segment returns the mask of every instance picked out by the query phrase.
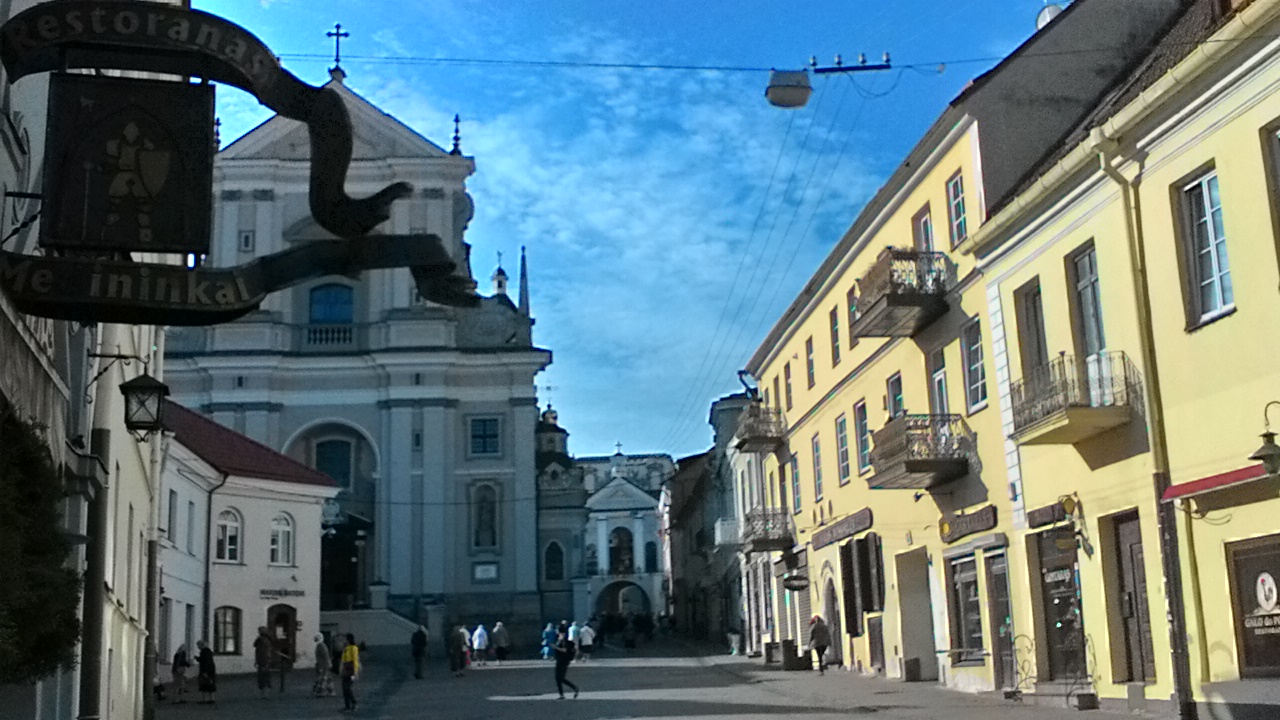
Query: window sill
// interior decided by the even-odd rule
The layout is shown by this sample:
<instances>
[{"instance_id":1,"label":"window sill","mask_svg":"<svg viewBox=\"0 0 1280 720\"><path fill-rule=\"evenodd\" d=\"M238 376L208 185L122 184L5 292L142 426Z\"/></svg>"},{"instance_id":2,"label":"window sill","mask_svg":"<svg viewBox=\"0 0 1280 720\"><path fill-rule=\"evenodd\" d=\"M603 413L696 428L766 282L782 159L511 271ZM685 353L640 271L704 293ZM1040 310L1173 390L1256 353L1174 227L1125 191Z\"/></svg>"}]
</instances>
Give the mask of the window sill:
<instances>
[{"instance_id":1,"label":"window sill","mask_svg":"<svg viewBox=\"0 0 1280 720\"><path fill-rule=\"evenodd\" d=\"M1203 316L1188 325L1185 330L1187 333L1191 333L1232 315L1237 311L1237 307L1233 304L1209 314Z\"/></svg>"},{"instance_id":2,"label":"window sill","mask_svg":"<svg viewBox=\"0 0 1280 720\"><path fill-rule=\"evenodd\" d=\"M985 409L989 406L989 400L985 400L967 409L967 416L972 416Z\"/></svg>"},{"instance_id":3,"label":"window sill","mask_svg":"<svg viewBox=\"0 0 1280 720\"><path fill-rule=\"evenodd\" d=\"M950 666L954 668L973 667L981 667L986 665L986 661L985 658L978 658L974 659L961 659L953 660Z\"/></svg>"},{"instance_id":4,"label":"window sill","mask_svg":"<svg viewBox=\"0 0 1280 720\"><path fill-rule=\"evenodd\" d=\"M268 567L272 568L285 569L297 569L297 565L293 563L272 563L268 562Z\"/></svg>"},{"instance_id":5,"label":"window sill","mask_svg":"<svg viewBox=\"0 0 1280 720\"><path fill-rule=\"evenodd\" d=\"M238 560L229 560L215 559L211 563L218 565L234 566L241 565L244 564Z\"/></svg>"},{"instance_id":6,"label":"window sill","mask_svg":"<svg viewBox=\"0 0 1280 720\"><path fill-rule=\"evenodd\" d=\"M868 467L859 468L858 474L860 478L861 477L869 475L873 473L874 467L869 465Z\"/></svg>"}]
</instances>

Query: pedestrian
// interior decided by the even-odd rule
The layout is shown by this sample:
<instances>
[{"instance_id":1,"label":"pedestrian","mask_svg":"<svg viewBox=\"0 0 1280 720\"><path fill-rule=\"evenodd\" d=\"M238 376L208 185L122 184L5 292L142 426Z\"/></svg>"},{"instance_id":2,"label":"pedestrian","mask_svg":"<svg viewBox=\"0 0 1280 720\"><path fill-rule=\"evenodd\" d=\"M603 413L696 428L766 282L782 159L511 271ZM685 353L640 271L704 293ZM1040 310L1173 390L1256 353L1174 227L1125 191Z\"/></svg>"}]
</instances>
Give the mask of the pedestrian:
<instances>
[{"instance_id":1,"label":"pedestrian","mask_svg":"<svg viewBox=\"0 0 1280 720\"><path fill-rule=\"evenodd\" d=\"M580 625L576 620L569 625L568 640L573 643L577 648L578 640L578 635L580 631Z\"/></svg>"},{"instance_id":2,"label":"pedestrian","mask_svg":"<svg viewBox=\"0 0 1280 720\"><path fill-rule=\"evenodd\" d=\"M174 696L173 700L175 704L183 704L187 701L184 696L186 688L186 673L191 664L187 647L185 643L179 646L173 657L171 666L173 690Z\"/></svg>"},{"instance_id":3,"label":"pedestrian","mask_svg":"<svg viewBox=\"0 0 1280 720\"><path fill-rule=\"evenodd\" d=\"M462 677L465 666L465 659L464 650L466 631L461 625L456 625L448 634L448 652L450 663L450 669L455 677Z\"/></svg>"},{"instance_id":4,"label":"pedestrian","mask_svg":"<svg viewBox=\"0 0 1280 720\"><path fill-rule=\"evenodd\" d=\"M574 657L575 651L574 644L568 639L569 623L562 623L557 634L554 645L555 657L555 677L559 699L565 699L564 686L570 687L574 692L573 698L577 698L579 694L579 687L566 678L567 670Z\"/></svg>"},{"instance_id":5,"label":"pedestrian","mask_svg":"<svg viewBox=\"0 0 1280 720\"><path fill-rule=\"evenodd\" d=\"M414 663L414 675L416 679L423 679L427 644L428 640L428 632L424 626L419 625L411 637L411 651Z\"/></svg>"},{"instance_id":6,"label":"pedestrian","mask_svg":"<svg viewBox=\"0 0 1280 720\"><path fill-rule=\"evenodd\" d=\"M542 658L545 660L551 658L553 654L556 636L556 632L552 623L547 623L542 635Z\"/></svg>"},{"instance_id":7,"label":"pedestrian","mask_svg":"<svg viewBox=\"0 0 1280 720\"><path fill-rule=\"evenodd\" d=\"M314 639L315 679L313 690L313 697L333 697L334 691L331 668L332 663L330 650L322 634L315 634Z\"/></svg>"},{"instance_id":8,"label":"pedestrian","mask_svg":"<svg viewBox=\"0 0 1280 720\"><path fill-rule=\"evenodd\" d=\"M473 652L473 657L480 666L486 665L489 646L489 636L487 631L483 624L478 624L471 637L471 645Z\"/></svg>"},{"instance_id":9,"label":"pedestrian","mask_svg":"<svg viewBox=\"0 0 1280 720\"><path fill-rule=\"evenodd\" d=\"M272 640L265 626L259 626L258 634L253 643L257 684L261 697L265 697L267 690L271 687L270 670L271 661L274 650Z\"/></svg>"},{"instance_id":10,"label":"pedestrian","mask_svg":"<svg viewBox=\"0 0 1280 720\"><path fill-rule=\"evenodd\" d=\"M217 673L213 652L204 641L200 639L197 643L198 653L197 657L198 673L198 689L201 694L200 704L215 704Z\"/></svg>"},{"instance_id":11,"label":"pedestrian","mask_svg":"<svg viewBox=\"0 0 1280 720\"><path fill-rule=\"evenodd\" d=\"M596 634L589 622L584 624L579 632L578 639L579 656L582 660L586 661L590 659L594 648Z\"/></svg>"},{"instance_id":12,"label":"pedestrian","mask_svg":"<svg viewBox=\"0 0 1280 720\"><path fill-rule=\"evenodd\" d=\"M359 649L355 642L354 635L349 632L346 636L346 644L341 655L341 674L344 703L344 712L355 712L357 705L353 684L360 672Z\"/></svg>"},{"instance_id":13,"label":"pedestrian","mask_svg":"<svg viewBox=\"0 0 1280 720\"><path fill-rule=\"evenodd\" d=\"M502 622L498 621L495 626L490 639L493 646L496 659L500 663L506 659L508 655L510 643L509 633Z\"/></svg>"},{"instance_id":14,"label":"pedestrian","mask_svg":"<svg viewBox=\"0 0 1280 720\"><path fill-rule=\"evenodd\" d=\"M831 642L830 632L824 620L818 615L814 615L811 619L810 624L809 642L811 650L818 656L818 667L820 675L825 673L825 658L827 649Z\"/></svg>"}]
</instances>

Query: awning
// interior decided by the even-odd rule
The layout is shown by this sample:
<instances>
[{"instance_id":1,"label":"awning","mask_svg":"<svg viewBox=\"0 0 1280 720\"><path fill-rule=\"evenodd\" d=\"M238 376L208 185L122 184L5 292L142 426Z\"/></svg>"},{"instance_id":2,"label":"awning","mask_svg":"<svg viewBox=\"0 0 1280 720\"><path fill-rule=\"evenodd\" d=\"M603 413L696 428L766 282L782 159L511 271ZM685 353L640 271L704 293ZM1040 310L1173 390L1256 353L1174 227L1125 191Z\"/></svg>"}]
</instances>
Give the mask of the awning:
<instances>
[{"instance_id":1,"label":"awning","mask_svg":"<svg viewBox=\"0 0 1280 720\"><path fill-rule=\"evenodd\" d=\"M1268 477L1262 464L1252 466L1211 476L1185 483L1181 483L1171 486L1164 492L1162 500L1169 501L1187 498L1244 484Z\"/></svg>"}]
</instances>

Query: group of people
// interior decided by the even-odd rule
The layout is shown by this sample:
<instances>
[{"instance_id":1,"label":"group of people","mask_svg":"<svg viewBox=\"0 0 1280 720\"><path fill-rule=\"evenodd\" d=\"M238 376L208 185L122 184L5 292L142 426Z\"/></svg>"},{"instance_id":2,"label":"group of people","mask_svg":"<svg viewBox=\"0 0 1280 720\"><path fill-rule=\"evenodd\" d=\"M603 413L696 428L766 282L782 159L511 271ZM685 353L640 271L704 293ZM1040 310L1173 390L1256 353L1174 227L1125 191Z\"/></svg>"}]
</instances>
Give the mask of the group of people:
<instances>
[{"instance_id":1,"label":"group of people","mask_svg":"<svg viewBox=\"0 0 1280 720\"><path fill-rule=\"evenodd\" d=\"M197 652L194 663L197 669L197 690L201 696L197 702L203 704L214 704L216 697L217 672L213 652L204 641L200 640L196 642ZM186 643L178 647L172 659L171 669L174 703L185 703L188 688L187 673L193 665Z\"/></svg>"},{"instance_id":2,"label":"group of people","mask_svg":"<svg viewBox=\"0 0 1280 720\"><path fill-rule=\"evenodd\" d=\"M450 670L456 676L462 676L466 668L473 664L481 666L486 665L491 658L500 663L508 658L511 644L509 632L501 621L495 623L492 633L481 623L472 630L461 624L455 626L445 637L446 651L450 661ZM421 660L415 643L415 676L421 678ZM426 639L424 634L421 642L424 649L421 657L425 656ZM417 632L412 642L417 643ZM425 634L425 629L420 626L419 630Z\"/></svg>"},{"instance_id":3,"label":"group of people","mask_svg":"<svg viewBox=\"0 0 1280 720\"><path fill-rule=\"evenodd\" d=\"M541 657L545 660L555 658L557 638L562 629L567 641L573 645L575 653L574 659L589 660L593 652L596 641L597 633L590 623L562 621L558 629L552 622L547 624L542 634Z\"/></svg>"},{"instance_id":4,"label":"group of people","mask_svg":"<svg viewBox=\"0 0 1280 720\"><path fill-rule=\"evenodd\" d=\"M324 635L320 634L315 635L314 659L315 678L312 690L312 697L333 697L335 693L334 689L333 676L337 675L341 678L344 704L343 712L355 711L357 704L354 689L354 684L361 671L360 648L356 643L353 634L347 633L341 642L341 649L337 650L338 642L332 650Z\"/></svg>"}]
</instances>

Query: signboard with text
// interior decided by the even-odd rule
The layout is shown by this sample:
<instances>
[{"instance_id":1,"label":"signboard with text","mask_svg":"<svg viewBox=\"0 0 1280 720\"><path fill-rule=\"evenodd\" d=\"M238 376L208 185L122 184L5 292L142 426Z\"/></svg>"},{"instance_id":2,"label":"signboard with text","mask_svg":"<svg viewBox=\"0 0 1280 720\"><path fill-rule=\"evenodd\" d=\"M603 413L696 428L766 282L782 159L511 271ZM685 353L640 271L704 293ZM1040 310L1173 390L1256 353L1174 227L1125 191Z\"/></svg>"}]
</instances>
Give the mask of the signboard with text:
<instances>
[{"instance_id":1,"label":"signboard with text","mask_svg":"<svg viewBox=\"0 0 1280 720\"><path fill-rule=\"evenodd\" d=\"M1228 546L1232 578L1231 594L1235 612L1235 621L1240 653L1240 670L1243 677L1280 677L1280 557L1280 535Z\"/></svg>"}]
</instances>

